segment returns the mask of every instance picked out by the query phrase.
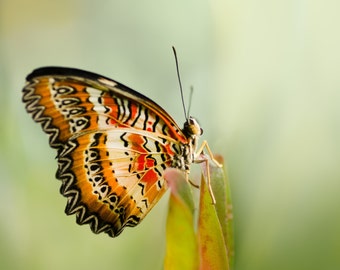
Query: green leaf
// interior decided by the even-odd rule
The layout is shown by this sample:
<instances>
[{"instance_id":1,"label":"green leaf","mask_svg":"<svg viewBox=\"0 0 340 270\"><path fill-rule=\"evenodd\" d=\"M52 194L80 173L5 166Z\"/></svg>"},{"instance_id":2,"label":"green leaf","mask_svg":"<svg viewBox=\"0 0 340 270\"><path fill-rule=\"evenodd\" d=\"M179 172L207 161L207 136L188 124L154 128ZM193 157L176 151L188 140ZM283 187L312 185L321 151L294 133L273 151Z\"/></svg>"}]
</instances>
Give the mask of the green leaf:
<instances>
[{"instance_id":1,"label":"green leaf","mask_svg":"<svg viewBox=\"0 0 340 270\"><path fill-rule=\"evenodd\" d=\"M200 261L200 269L229 269L229 262L227 254L227 250L222 228L216 211L215 205L212 204L212 199L210 193L209 195L207 184L202 176L201 184L200 201L200 205L198 221L198 230L197 235L199 243ZM217 200L221 200L219 194L215 194L216 198L217 204L225 203ZM215 181L215 178L211 178L211 181Z\"/></svg>"},{"instance_id":2,"label":"green leaf","mask_svg":"<svg viewBox=\"0 0 340 270\"><path fill-rule=\"evenodd\" d=\"M233 227L233 219L232 206L230 185L228 179L226 171L226 167L220 168L216 166L210 166L210 173L212 189L215 196L217 202L215 207L223 233L224 238L227 249L227 252L229 260L229 265L231 269L234 261L234 250ZM214 157L223 165L223 158L219 156Z\"/></svg>"},{"instance_id":3,"label":"green leaf","mask_svg":"<svg viewBox=\"0 0 340 270\"><path fill-rule=\"evenodd\" d=\"M166 254L164 264L164 269L168 270L171 269L179 270L184 269L198 269L199 262L198 253L197 241L194 227L193 200L190 187L183 174L184 173L177 170L169 169L165 176L171 191L170 198L166 229Z\"/></svg>"},{"instance_id":4,"label":"green leaf","mask_svg":"<svg viewBox=\"0 0 340 270\"><path fill-rule=\"evenodd\" d=\"M203 171L208 171L210 175L212 191L216 200L216 205L212 204L212 196L210 193L206 182L202 175L200 190L199 210L198 215L194 215L194 203L192 193L192 186L187 182L183 172L173 169L166 170L166 178L171 191L166 236L167 241L166 248L166 254L164 266L165 269L231 269L233 261L234 252L233 245L233 230L231 201L229 184L224 169L217 166L211 162L209 169L205 167L205 163L202 163ZM218 160L222 164L224 160Z\"/></svg>"}]
</instances>

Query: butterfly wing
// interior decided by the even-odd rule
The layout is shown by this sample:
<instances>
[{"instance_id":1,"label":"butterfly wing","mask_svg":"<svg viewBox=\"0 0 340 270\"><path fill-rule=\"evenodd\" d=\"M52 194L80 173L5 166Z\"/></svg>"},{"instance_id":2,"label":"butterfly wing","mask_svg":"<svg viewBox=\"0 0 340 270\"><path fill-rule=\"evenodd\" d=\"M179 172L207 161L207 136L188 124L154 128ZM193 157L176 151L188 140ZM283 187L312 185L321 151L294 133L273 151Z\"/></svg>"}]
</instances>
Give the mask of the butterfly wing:
<instances>
[{"instance_id":1,"label":"butterfly wing","mask_svg":"<svg viewBox=\"0 0 340 270\"><path fill-rule=\"evenodd\" d=\"M116 127L124 127L150 131L160 133L185 143L187 142L186 138L179 127L167 112L154 102L148 98L122 84L100 75L82 70L70 68L54 67L45 67L33 71L26 79L26 85L23 91L23 101L26 105L27 111L32 115L34 120L41 123L43 129L50 137L50 143L51 147L59 149L73 136L77 136L85 132Z\"/></svg>"},{"instance_id":2,"label":"butterfly wing","mask_svg":"<svg viewBox=\"0 0 340 270\"><path fill-rule=\"evenodd\" d=\"M78 224L88 223L95 233L105 232L113 237L118 235L125 226L136 226L151 209L164 193L167 187L163 175L165 169L172 166L175 160L181 153L181 144L187 143L187 139L175 122L162 108L151 100L137 92L117 82L100 75L76 69L52 67L38 69L28 75L23 97L26 108L36 122L40 123L43 129L49 136L50 145L58 150L58 163L57 178L62 181L61 192L67 199L66 214L76 214Z\"/></svg>"}]
</instances>

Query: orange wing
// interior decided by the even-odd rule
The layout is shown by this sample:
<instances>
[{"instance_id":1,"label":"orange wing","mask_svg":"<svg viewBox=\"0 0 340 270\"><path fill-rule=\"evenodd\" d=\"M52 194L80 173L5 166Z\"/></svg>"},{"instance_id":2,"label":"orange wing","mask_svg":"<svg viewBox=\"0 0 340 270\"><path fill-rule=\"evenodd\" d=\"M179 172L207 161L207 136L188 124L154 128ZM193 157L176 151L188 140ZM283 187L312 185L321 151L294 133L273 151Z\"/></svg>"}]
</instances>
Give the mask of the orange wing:
<instances>
[{"instance_id":1,"label":"orange wing","mask_svg":"<svg viewBox=\"0 0 340 270\"><path fill-rule=\"evenodd\" d=\"M35 70L26 78L27 82L23 92L23 101L26 105L27 112L32 114L34 120L41 123L44 131L50 136L50 143L51 147L56 148L62 147L72 136L78 136L79 134L100 129L106 129L120 126L124 127L150 131L163 134L183 143L187 143L187 139L178 126L168 113L153 101L141 94L117 82L103 76L93 73L77 69L56 67L46 67Z\"/></svg>"},{"instance_id":2,"label":"orange wing","mask_svg":"<svg viewBox=\"0 0 340 270\"><path fill-rule=\"evenodd\" d=\"M148 98L117 82L96 74L76 69L50 67L38 69L28 76L23 98L27 110L49 136L50 145L58 150L58 165L57 178L62 180L61 192L67 199L66 214L76 214L78 224L88 223L95 233L106 232L112 237L116 236L127 226L134 226L139 223L163 195L167 187L163 175L166 168L175 166L182 157L182 145L187 143L187 139L181 130L170 116L159 106Z\"/></svg>"}]
</instances>

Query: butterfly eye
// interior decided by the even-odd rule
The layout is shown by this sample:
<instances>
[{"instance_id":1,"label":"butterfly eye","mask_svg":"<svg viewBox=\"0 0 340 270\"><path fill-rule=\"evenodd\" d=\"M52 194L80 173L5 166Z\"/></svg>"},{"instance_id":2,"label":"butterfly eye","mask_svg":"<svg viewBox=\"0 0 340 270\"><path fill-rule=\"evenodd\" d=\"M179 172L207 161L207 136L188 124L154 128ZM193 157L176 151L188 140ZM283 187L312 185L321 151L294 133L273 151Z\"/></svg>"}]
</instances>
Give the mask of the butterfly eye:
<instances>
[{"instance_id":1,"label":"butterfly eye","mask_svg":"<svg viewBox=\"0 0 340 270\"><path fill-rule=\"evenodd\" d=\"M189 117L185 123L184 125L183 132L189 137L194 136L201 135L203 131L202 130L196 119L192 117Z\"/></svg>"}]
</instances>

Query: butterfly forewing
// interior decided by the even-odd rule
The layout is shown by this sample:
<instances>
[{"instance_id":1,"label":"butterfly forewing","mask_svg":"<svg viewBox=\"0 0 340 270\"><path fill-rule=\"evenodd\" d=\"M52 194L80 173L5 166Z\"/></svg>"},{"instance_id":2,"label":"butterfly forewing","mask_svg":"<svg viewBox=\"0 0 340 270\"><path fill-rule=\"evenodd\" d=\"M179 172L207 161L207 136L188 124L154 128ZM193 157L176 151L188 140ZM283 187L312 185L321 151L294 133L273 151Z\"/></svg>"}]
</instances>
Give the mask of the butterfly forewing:
<instances>
[{"instance_id":1,"label":"butterfly forewing","mask_svg":"<svg viewBox=\"0 0 340 270\"><path fill-rule=\"evenodd\" d=\"M165 169L172 166L181 155L181 145L187 143L187 139L175 122L162 108L146 97L121 84L97 74L75 69L49 67L36 70L27 77L27 83L24 89L23 100L26 104L26 108L36 122L41 123L43 129L50 137L50 145L58 150L58 163L57 178L62 180L61 192L67 199L66 214L76 214L78 224L88 223L95 233L105 232L112 236L117 236L125 226L134 226L139 223L161 197L167 188L163 175Z\"/></svg>"}]
</instances>

